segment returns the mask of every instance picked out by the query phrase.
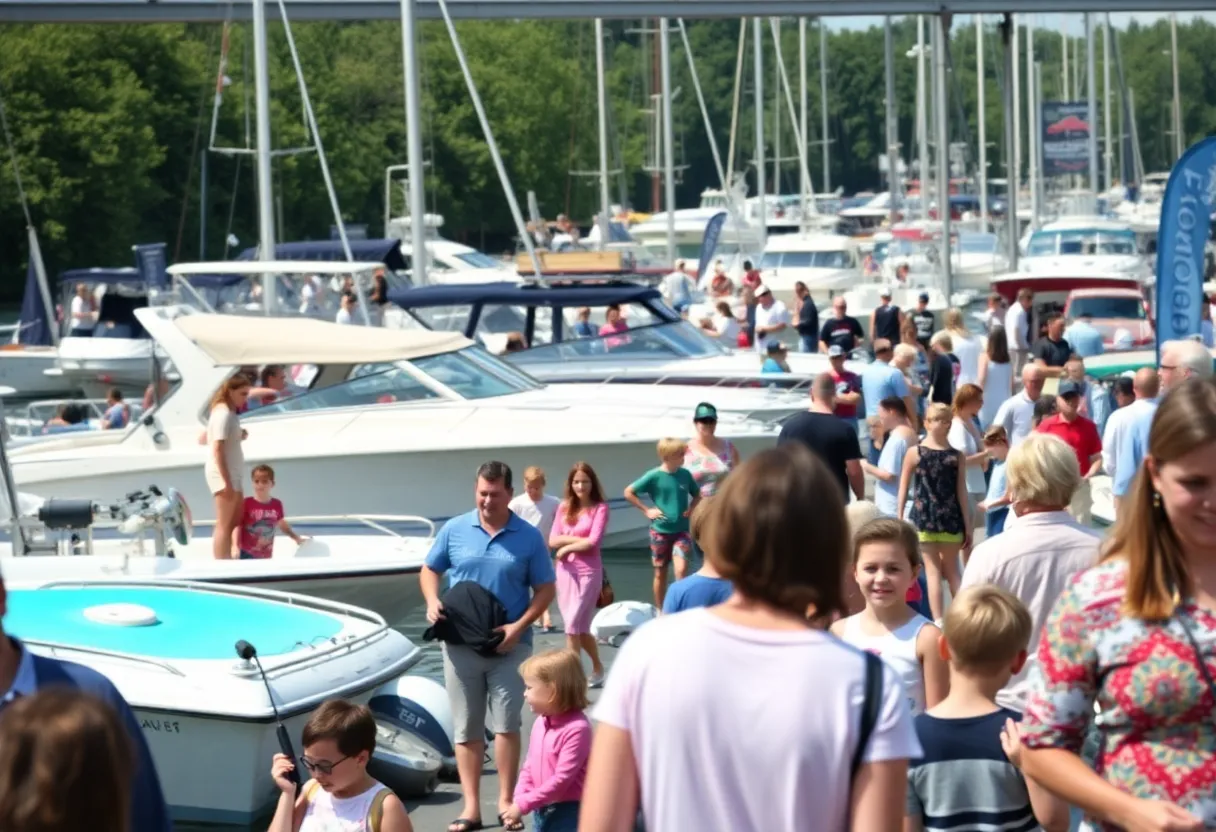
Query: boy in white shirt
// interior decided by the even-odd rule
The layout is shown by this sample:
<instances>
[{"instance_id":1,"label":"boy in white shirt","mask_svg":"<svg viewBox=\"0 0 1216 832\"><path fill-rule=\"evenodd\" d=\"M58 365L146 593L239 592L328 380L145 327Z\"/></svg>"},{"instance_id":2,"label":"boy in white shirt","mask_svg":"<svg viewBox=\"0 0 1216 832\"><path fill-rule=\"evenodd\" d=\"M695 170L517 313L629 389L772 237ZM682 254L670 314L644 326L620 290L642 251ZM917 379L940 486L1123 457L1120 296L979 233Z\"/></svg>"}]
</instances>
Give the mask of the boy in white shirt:
<instances>
[{"instance_id":1,"label":"boy in white shirt","mask_svg":"<svg viewBox=\"0 0 1216 832\"><path fill-rule=\"evenodd\" d=\"M537 466L529 466L524 473L524 493L516 496L509 503L509 509L521 518L538 529L547 543L561 501L556 496L544 494L546 479L544 470ZM542 630L547 633L554 631L549 610L546 609L540 623Z\"/></svg>"}]
</instances>

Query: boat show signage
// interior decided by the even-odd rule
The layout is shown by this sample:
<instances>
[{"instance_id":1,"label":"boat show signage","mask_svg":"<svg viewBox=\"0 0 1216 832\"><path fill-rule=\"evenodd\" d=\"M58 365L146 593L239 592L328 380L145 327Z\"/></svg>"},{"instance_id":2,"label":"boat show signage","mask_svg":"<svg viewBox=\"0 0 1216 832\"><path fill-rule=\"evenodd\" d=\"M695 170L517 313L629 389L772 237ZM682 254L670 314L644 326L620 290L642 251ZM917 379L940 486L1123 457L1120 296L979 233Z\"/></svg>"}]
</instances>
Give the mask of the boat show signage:
<instances>
[{"instance_id":1,"label":"boat show signage","mask_svg":"<svg viewBox=\"0 0 1216 832\"><path fill-rule=\"evenodd\" d=\"M1089 164L1088 144L1092 126L1089 120L1088 104L1084 102L1042 102L1041 107L1041 141L1044 176L1055 176L1087 173Z\"/></svg>"},{"instance_id":2,"label":"boat show signage","mask_svg":"<svg viewBox=\"0 0 1216 832\"><path fill-rule=\"evenodd\" d=\"M716 251L722 229L728 217L728 212L722 211L711 217L706 226L699 255L697 275L698 284L708 271L709 265Z\"/></svg>"},{"instance_id":3,"label":"boat show signage","mask_svg":"<svg viewBox=\"0 0 1216 832\"><path fill-rule=\"evenodd\" d=\"M1201 334L1201 310L1205 247L1211 215L1216 204L1216 137L1208 137L1191 146L1181 157L1171 171L1162 202L1158 239L1156 325L1158 361L1161 345L1166 341L1190 338Z\"/></svg>"}]
</instances>

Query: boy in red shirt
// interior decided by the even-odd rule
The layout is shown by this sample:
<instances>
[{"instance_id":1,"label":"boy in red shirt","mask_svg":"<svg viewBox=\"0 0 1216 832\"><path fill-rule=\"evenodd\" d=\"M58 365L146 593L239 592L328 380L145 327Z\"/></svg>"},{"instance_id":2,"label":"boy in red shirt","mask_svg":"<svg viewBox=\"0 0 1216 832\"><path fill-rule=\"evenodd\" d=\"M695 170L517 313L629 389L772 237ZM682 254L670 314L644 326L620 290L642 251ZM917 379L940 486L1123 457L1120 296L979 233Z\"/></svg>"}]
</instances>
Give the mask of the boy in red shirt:
<instances>
[{"instance_id":1,"label":"boy in red shirt","mask_svg":"<svg viewBox=\"0 0 1216 832\"><path fill-rule=\"evenodd\" d=\"M273 553L274 536L276 527L300 546L307 538L297 534L286 520L282 502L270 495L275 482L275 473L269 465L259 464L252 469L254 496L244 498L241 516L235 526L233 534L233 556L242 559L257 559L270 558Z\"/></svg>"},{"instance_id":2,"label":"boy in red shirt","mask_svg":"<svg viewBox=\"0 0 1216 832\"><path fill-rule=\"evenodd\" d=\"M1080 523L1088 525L1092 518L1091 478L1097 474L1101 467L1102 444L1100 435L1094 422L1081 415L1082 389L1079 383L1070 379L1063 379L1058 385L1056 402L1057 406L1056 414L1043 419L1035 431L1054 435L1067 443L1077 455L1079 470L1082 478L1069 507L1070 514Z\"/></svg>"}]
</instances>

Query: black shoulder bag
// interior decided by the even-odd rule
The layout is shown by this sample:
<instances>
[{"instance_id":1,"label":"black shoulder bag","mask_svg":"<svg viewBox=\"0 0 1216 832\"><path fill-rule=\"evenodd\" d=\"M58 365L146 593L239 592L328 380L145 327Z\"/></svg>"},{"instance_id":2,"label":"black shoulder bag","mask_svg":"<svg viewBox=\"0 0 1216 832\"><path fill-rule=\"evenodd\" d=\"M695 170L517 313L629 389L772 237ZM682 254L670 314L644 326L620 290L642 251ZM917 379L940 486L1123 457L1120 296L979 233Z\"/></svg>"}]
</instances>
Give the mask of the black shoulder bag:
<instances>
[{"instance_id":1,"label":"black shoulder bag","mask_svg":"<svg viewBox=\"0 0 1216 832\"><path fill-rule=\"evenodd\" d=\"M864 655L865 661L864 698L860 724L858 742L853 755L850 772L850 783L856 777L878 719L882 702L883 684L883 661L875 654L867 652Z\"/></svg>"}]
</instances>

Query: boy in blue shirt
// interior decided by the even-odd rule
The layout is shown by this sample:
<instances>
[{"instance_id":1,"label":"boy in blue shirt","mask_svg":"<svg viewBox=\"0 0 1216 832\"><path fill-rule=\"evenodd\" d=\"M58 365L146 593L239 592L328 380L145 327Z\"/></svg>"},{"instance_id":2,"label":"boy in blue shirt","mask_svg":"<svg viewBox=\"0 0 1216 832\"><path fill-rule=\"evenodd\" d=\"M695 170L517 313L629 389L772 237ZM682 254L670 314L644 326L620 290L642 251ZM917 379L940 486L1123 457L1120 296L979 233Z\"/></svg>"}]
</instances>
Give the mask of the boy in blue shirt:
<instances>
[{"instance_id":1,"label":"boy in blue shirt","mask_svg":"<svg viewBox=\"0 0 1216 832\"><path fill-rule=\"evenodd\" d=\"M998 424L988 429L983 438L985 448L993 461L987 492L984 500L978 504L977 508L986 513L986 537L991 537L1003 532L1011 501L1007 493L1007 479L1005 469L1005 461L1010 450L1006 429Z\"/></svg>"},{"instance_id":2,"label":"boy in blue shirt","mask_svg":"<svg viewBox=\"0 0 1216 832\"><path fill-rule=\"evenodd\" d=\"M726 601L733 592L733 585L718 574L706 554L702 567L695 573L681 580L677 580L671 587L663 603L662 612L668 614L701 607L711 607ZM703 534L708 507L712 498L707 498L698 502L690 518L690 532L697 545L704 551Z\"/></svg>"},{"instance_id":3,"label":"boy in blue shirt","mask_svg":"<svg viewBox=\"0 0 1216 832\"><path fill-rule=\"evenodd\" d=\"M1014 744L1001 737L1007 720L1020 720L1020 713L996 705L995 695L1026 662L1033 621L1025 605L1009 592L992 585L978 585L964 589L953 600L945 616L939 649L949 662L950 687L946 699L913 720L924 756L909 763L905 831L922 830L928 832L962 829L1042 829L1055 832L1069 829L1069 806L1035 783L1025 779L1005 751L1018 755Z\"/></svg>"},{"instance_id":4,"label":"boy in blue shirt","mask_svg":"<svg viewBox=\"0 0 1216 832\"><path fill-rule=\"evenodd\" d=\"M675 575L677 580L684 578L693 545L689 532L689 516L700 500L700 490L691 473L682 466L687 445L682 439L664 438L656 444L661 466L650 470L624 489L624 498L644 513L651 522L649 535L654 571L653 588L656 607L662 609L668 578L668 566L675 557ZM648 507L640 500L639 494L649 497L654 507Z\"/></svg>"}]
</instances>

